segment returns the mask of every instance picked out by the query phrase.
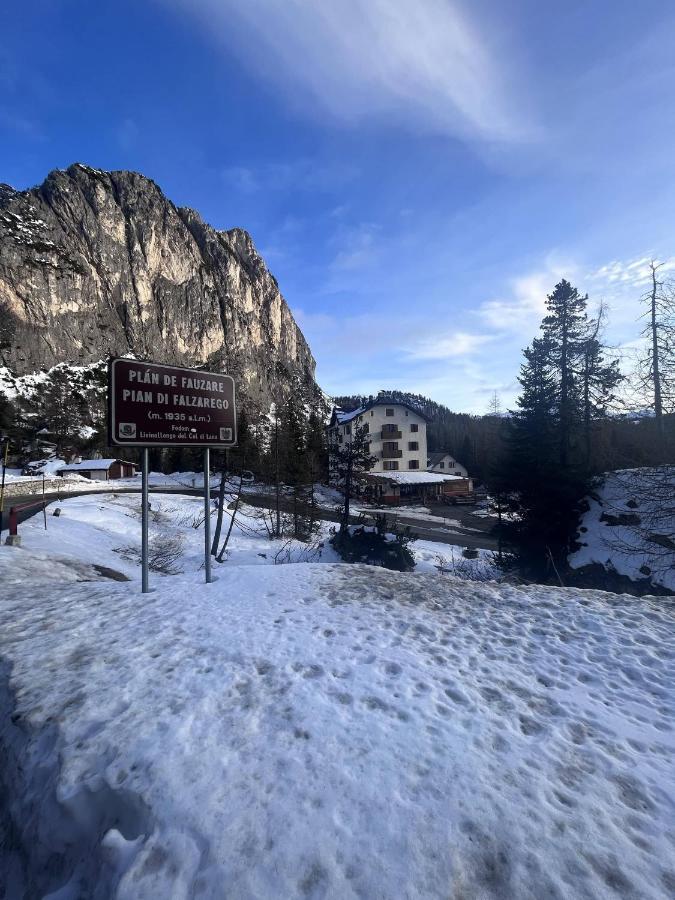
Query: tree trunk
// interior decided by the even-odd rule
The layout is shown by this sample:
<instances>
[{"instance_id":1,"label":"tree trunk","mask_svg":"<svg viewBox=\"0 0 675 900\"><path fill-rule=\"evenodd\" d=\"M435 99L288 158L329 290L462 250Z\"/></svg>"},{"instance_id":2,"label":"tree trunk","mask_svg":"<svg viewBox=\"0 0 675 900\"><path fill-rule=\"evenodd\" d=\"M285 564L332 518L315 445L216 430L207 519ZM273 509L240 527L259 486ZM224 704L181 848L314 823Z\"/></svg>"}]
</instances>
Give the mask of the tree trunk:
<instances>
[{"instance_id":1,"label":"tree trunk","mask_svg":"<svg viewBox=\"0 0 675 900\"><path fill-rule=\"evenodd\" d=\"M216 557L222 526L226 479L226 470L222 469L219 487L218 497L217 518L211 548L211 555Z\"/></svg>"},{"instance_id":2,"label":"tree trunk","mask_svg":"<svg viewBox=\"0 0 675 900\"><path fill-rule=\"evenodd\" d=\"M224 554L227 548L241 497L243 480L243 471L241 472L237 495L235 501L229 526L223 545L217 557L216 556L218 562L222 562Z\"/></svg>"},{"instance_id":3,"label":"tree trunk","mask_svg":"<svg viewBox=\"0 0 675 900\"><path fill-rule=\"evenodd\" d=\"M350 457L348 462L345 480L345 494L344 515L343 528L347 528L349 524L350 509L351 489L352 462Z\"/></svg>"},{"instance_id":4,"label":"tree trunk","mask_svg":"<svg viewBox=\"0 0 675 900\"><path fill-rule=\"evenodd\" d=\"M569 423L568 363L568 331L567 324L564 324L562 332L561 353L561 388L560 411L560 446L559 450L560 464L562 468L566 468L568 463Z\"/></svg>"},{"instance_id":5,"label":"tree trunk","mask_svg":"<svg viewBox=\"0 0 675 900\"><path fill-rule=\"evenodd\" d=\"M659 361L659 353L657 307L657 291L656 268L653 262L651 265L652 283L650 310L650 321L652 344L652 373L654 396L654 408L658 440L662 447L664 436L664 430Z\"/></svg>"},{"instance_id":6,"label":"tree trunk","mask_svg":"<svg viewBox=\"0 0 675 900\"><path fill-rule=\"evenodd\" d=\"M592 440L591 439L591 423L590 390L589 351L588 347L584 356L584 424L585 452L586 466L590 468Z\"/></svg>"}]
</instances>

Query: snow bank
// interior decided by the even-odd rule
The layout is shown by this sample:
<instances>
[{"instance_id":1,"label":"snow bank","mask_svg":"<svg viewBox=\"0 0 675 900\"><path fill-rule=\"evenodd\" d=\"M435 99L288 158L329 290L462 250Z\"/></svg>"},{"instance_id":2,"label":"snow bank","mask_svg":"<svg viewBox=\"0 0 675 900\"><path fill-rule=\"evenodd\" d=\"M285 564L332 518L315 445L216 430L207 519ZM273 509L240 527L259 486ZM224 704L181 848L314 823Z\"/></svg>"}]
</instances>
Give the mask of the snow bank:
<instances>
[{"instance_id":1,"label":"snow bank","mask_svg":"<svg viewBox=\"0 0 675 900\"><path fill-rule=\"evenodd\" d=\"M616 471L601 477L589 501L589 510L582 516L578 536L581 548L569 557L569 565L574 569L597 563L634 581L647 580L675 592L675 467L660 467Z\"/></svg>"},{"instance_id":2,"label":"snow bank","mask_svg":"<svg viewBox=\"0 0 675 900\"><path fill-rule=\"evenodd\" d=\"M674 893L673 826L675 812L673 603L575 590L474 585L447 577L399 574L358 565L218 566L216 583L205 587L194 574L158 581L152 594L140 596L137 584L54 585L48 591L23 584L4 589L0 601L0 653L7 664L1 734L6 763L0 774L23 855L12 860L10 894L133 898L456 897L505 898L636 897L659 900Z\"/></svg>"}]
</instances>

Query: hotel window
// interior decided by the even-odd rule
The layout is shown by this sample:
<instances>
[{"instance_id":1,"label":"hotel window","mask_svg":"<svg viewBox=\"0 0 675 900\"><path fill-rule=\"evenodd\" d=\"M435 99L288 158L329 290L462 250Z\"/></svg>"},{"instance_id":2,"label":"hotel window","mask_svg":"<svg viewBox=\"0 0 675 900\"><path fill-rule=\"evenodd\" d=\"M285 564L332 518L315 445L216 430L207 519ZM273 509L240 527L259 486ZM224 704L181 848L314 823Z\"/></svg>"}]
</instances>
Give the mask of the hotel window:
<instances>
[{"instance_id":1,"label":"hotel window","mask_svg":"<svg viewBox=\"0 0 675 900\"><path fill-rule=\"evenodd\" d=\"M419 469L419 460L414 459L410 459L408 465L409 469Z\"/></svg>"},{"instance_id":2,"label":"hotel window","mask_svg":"<svg viewBox=\"0 0 675 900\"><path fill-rule=\"evenodd\" d=\"M419 443L415 441L415 442L410 441L412 442L408 442L408 450L411 451L415 451L419 450Z\"/></svg>"},{"instance_id":3,"label":"hotel window","mask_svg":"<svg viewBox=\"0 0 675 900\"><path fill-rule=\"evenodd\" d=\"M384 471L398 470L398 461L389 461L385 460L383 464Z\"/></svg>"},{"instance_id":4,"label":"hotel window","mask_svg":"<svg viewBox=\"0 0 675 900\"><path fill-rule=\"evenodd\" d=\"M392 408L386 408L385 413L386 416L394 416L394 409Z\"/></svg>"},{"instance_id":5,"label":"hotel window","mask_svg":"<svg viewBox=\"0 0 675 900\"><path fill-rule=\"evenodd\" d=\"M419 428L418 424L411 424L410 428L411 432L418 432Z\"/></svg>"},{"instance_id":6,"label":"hotel window","mask_svg":"<svg viewBox=\"0 0 675 900\"><path fill-rule=\"evenodd\" d=\"M365 423L362 427L364 435L369 433L369 423Z\"/></svg>"},{"instance_id":7,"label":"hotel window","mask_svg":"<svg viewBox=\"0 0 675 900\"><path fill-rule=\"evenodd\" d=\"M440 463L440 467L441 469L445 468L445 464L442 460Z\"/></svg>"},{"instance_id":8,"label":"hotel window","mask_svg":"<svg viewBox=\"0 0 675 900\"><path fill-rule=\"evenodd\" d=\"M454 468L456 464L454 463L456 462L452 461L448 463L448 467L450 468Z\"/></svg>"}]
</instances>

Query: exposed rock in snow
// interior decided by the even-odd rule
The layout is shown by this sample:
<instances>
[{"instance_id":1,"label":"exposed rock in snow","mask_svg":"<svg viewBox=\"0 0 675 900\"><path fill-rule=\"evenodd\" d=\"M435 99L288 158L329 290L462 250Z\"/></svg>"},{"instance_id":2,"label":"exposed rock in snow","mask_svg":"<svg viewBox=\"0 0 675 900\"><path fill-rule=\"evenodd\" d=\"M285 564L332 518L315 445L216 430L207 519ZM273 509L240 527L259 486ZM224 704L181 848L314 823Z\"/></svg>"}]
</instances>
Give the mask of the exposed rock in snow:
<instances>
[{"instance_id":1,"label":"exposed rock in snow","mask_svg":"<svg viewBox=\"0 0 675 900\"><path fill-rule=\"evenodd\" d=\"M589 508L582 518L578 536L581 548L570 556L569 563L575 569L594 564L600 564L609 572L613 571L632 580L666 588L675 592L675 467L663 467L622 470L606 474L599 479L589 503Z\"/></svg>"}]
</instances>

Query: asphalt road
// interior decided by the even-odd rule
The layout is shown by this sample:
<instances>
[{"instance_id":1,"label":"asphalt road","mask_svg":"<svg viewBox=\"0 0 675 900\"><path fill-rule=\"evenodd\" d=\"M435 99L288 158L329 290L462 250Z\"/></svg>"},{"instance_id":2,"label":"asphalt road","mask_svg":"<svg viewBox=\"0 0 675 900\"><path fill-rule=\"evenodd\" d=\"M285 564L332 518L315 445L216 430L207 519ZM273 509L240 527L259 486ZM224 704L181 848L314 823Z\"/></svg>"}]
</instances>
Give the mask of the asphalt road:
<instances>
[{"instance_id":1,"label":"asphalt road","mask_svg":"<svg viewBox=\"0 0 675 900\"><path fill-rule=\"evenodd\" d=\"M425 540L474 549L497 550L497 539L486 530L491 526L474 517L470 525L465 523L468 517L465 508L459 514L456 507L448 507L442 511L441 515L453 520L459 520L459 525L446 525L439 516L439 523L425 520L421 521L411 516L406 516L402 507L387 513L388 521L397 521L401 525L408 525L418 538ZM42 512L41 496L33 495L9 499L5 498L5 512L2 524L3 533L8 529L8 512L12 505L37 501L35 506L19 511L17 517L19 524ZM140 488L119 486L78 492L68 492L60 495L56 492L45 493L45 500L48 504L83 495L118 493L140 493ZM242 497L242 502L258 508L274 509L274 496L245 492ZM202 490L183 487L154 486L149 488L150 493L171 493L190 496L202 496ZM320 518L325 521L338 522L339 518L333 509L320 508ZM292 511L292 503L282 496L280 503L281 509L287 512ZM350 516L350 522L355 524L362 520L361 515ZM211 489L211 497L217 496L217 489Z\"/></svg>"}]
</instances>

